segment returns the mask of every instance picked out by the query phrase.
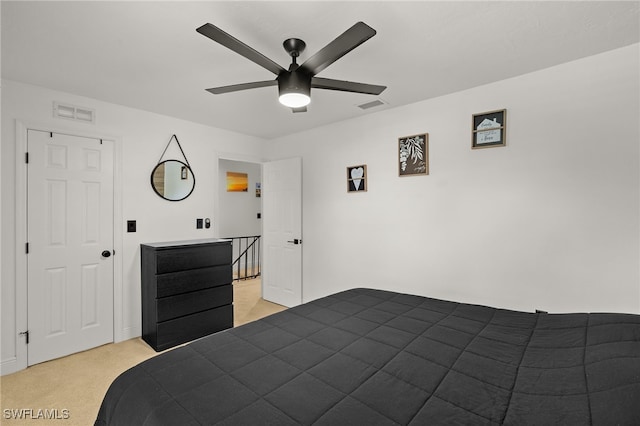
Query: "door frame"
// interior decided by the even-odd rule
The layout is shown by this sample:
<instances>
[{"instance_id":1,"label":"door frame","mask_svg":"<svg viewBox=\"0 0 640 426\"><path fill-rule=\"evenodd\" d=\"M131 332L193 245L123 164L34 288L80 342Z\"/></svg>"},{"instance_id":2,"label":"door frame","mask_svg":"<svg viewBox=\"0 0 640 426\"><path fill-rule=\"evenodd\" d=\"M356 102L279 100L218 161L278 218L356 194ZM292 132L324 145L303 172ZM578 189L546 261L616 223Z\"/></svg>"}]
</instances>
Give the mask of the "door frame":
<instances>
[{"instance_id":1,"label":"door frame","mask_svg":"<svg viewBox=\"0 0 640 426\"><path fill-rule=\"evenodd\" d=\"M15 287L16 294L15 307L16 328L15 333L15 342L16 354L14 367L3 365L3 371L6 367L6 373L21 370L27 368L28 360L27 354L28 349L23 336L17 334L28 329L28 320L27 273L28 267L26 250L27 236L27 215L28 211L27 200L27 165L25 161L25 155L28 143L28 130L32 130L65 134L75 136L114 141L114 182L113 199L114 203L113 228L114 232L113 241L115 254L113 258L114 271L113 278L113 328L114 342L119 342L130 337L123 328L122 302L123 292L123 264L122 260L123 246L122 169L122 137L97 133L82 129L64 128L38 123L33 123L15 119L15 194L16 200L15 207L16 241L15 252L16 256Z\"/></svg>"},{"instance_id":2,"label":"door frame","mask_svg":"<svg viewBox=\"0 0 640 426\"><path fill-rule=\"evenodd\" d=\"M278 161L271 159L267 159L258 156L224 152L216 152L214 156L215 170L215 176L219 176L219 164L220 160L226 160L250 163L260 164L261 168L261 182L263 179L264 164L271 161ZM218 183L214 189L214 197L215 201L214 210L214 218L220 218L220 194L219 190L220 184ZM213 228L215 235L219 235L219 224L217 220L214 220ZM301 277L301 295L304 287L303 284L303 274ZM263 295L264 288L261 282L261 298ZM262 223L261 224L261 234L264 234Z\"/></svg>"}]
</instances>

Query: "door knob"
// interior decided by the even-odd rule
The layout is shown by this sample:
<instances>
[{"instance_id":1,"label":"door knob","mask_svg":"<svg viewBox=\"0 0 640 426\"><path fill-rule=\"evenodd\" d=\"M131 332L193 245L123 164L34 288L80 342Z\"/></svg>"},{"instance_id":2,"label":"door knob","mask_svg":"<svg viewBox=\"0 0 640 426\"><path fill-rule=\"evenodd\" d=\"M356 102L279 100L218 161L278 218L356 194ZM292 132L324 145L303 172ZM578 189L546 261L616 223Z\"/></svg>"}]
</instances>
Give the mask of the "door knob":
<instances>
[{"instance_id":1,"label":"door knob","mask_svg":"<svg viewBox=\"0 0 640 426\"><path fill-rule=\"evenodd\" d=\"M292 243L296 245L302 243L302 240L300 239L296 239L287 241L288 243Z\"/></svg>"},{"instance_id":2,"label":"door knob","mask_svg":"<svg viewBox=\"0 0 640 426\"><path fill-rule=\"evenodd\" d=\"M102 255L102 257L107 258L111 256L111 252L109 250L105 250L101 253Z\"/></svg>"}]
</instances>

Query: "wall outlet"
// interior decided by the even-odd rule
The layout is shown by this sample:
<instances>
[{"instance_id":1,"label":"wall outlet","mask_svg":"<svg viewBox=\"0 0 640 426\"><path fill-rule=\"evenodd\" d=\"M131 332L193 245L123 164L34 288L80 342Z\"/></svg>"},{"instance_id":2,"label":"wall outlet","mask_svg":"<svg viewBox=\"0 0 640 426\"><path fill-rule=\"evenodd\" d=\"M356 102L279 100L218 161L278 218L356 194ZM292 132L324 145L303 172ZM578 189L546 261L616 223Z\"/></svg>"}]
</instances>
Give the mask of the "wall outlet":
<instances>
[{"instance_id":1,"label":"wall outlet","mask_svg":"<svg viewBox=\"0 0 640 426\"><path fill-rule=\"evenodd\" d=\"M196 228L198 229L202 229L203 227L203 220L202 218L198 218L197 220L196 218Z\"/></svg>"},{"instance_id":2,"label":"wall outlet","mask_svg":"<svg viewBox=\"0 0 640 426\"><path fill-rule=\"evenodd\" d=\"M206 218L204 224L205 224L205 228L209 229L211 226L211 222L209 218Z\"/></svg>"}]
</instances>

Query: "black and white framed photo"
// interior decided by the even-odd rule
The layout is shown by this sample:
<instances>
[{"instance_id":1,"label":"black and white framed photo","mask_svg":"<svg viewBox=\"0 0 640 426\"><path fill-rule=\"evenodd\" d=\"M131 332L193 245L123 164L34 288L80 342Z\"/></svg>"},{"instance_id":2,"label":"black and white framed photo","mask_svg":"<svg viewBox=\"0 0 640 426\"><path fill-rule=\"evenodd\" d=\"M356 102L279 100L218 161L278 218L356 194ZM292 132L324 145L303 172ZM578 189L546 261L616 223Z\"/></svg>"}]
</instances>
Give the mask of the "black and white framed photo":
<instances>
[{"instance_id":1,"label":"black and white framed photo","mask_svg":"<svg viewBox=\"0 0 640 426\"><path fill-rule=\"evenodd\" d=\"M502 109L473 115L472 120L472 149L506 146L506 109Z\"/></svg>"},{"instance_id":2,"label":"black and white framed photo","mask_svg":"<svg viewBox=\"0 0 640 426\"><path fill-rule=\"evenodd\" d=\"M428 133L398 138L398 154L399 176L424 175L429 175L428 137Z\"/></svg>"},{"instance_id":3,"label":"black and white framed photo","mask_svg":"<svg viewBox=\"0 0 640 426\"><path fill-rule=\"evenodd\" d=\"M347 192L367 192L367 165L358 165L354 166L347 167Z\"/></svg>"}]
</instances>

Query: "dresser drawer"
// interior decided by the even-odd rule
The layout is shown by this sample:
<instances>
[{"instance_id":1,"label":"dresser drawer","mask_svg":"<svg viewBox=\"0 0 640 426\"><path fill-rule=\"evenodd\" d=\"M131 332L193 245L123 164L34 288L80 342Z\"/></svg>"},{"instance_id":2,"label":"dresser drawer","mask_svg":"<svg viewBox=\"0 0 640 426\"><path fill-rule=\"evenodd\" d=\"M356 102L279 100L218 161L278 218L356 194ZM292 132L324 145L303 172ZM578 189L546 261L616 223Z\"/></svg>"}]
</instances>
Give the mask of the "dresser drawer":
<instances>
[{"instance_id":1,"label":"dresser drawer","mask_svg":"<svg viewBox=\"0 0 640 426\"><path fill-rule=\"evenodd\" d=\"M233 303L233 288L231 284L174 296L157 299L157 321L161 322L180 317L197 312L203 311L214 308Z\"/></svg>"},{"instance_id":2,"label":"dresser drawer","mask_svg":"<svg viewBox=\"0 0 640 426\"><path fill-rule=\"evenodd\" d=\"M221 243L217 244L201 245L164 249L156 251L156 273L161 274L220 265L231 264L232 260L232 252L230 243Z\"/></svg>"},{"instance_id":3,"label":"dresser drawer","mask_svg":"<svg viewBox=\"0 0 640 426\"><path fill-rule=\"evenodd\" d=\"M232 282L232 266L230 264L218 266L209 267L187 271L172 272L156 276L157 289L157 293L156 297L160 298L199 290L229 284Z\"/></svg>"},{"instance_id":4,"label":"dresser drawer","mask_svg":"<svg viewBox=\"0 0 640 426\"><path fill-rule=\"evenodd\" d=\"M226 305L221 307L163 322L157 324L157 346L156 350L160 351L185 342L232 327L233 327L233 305Z\"/></svg>"}]
</instances>

